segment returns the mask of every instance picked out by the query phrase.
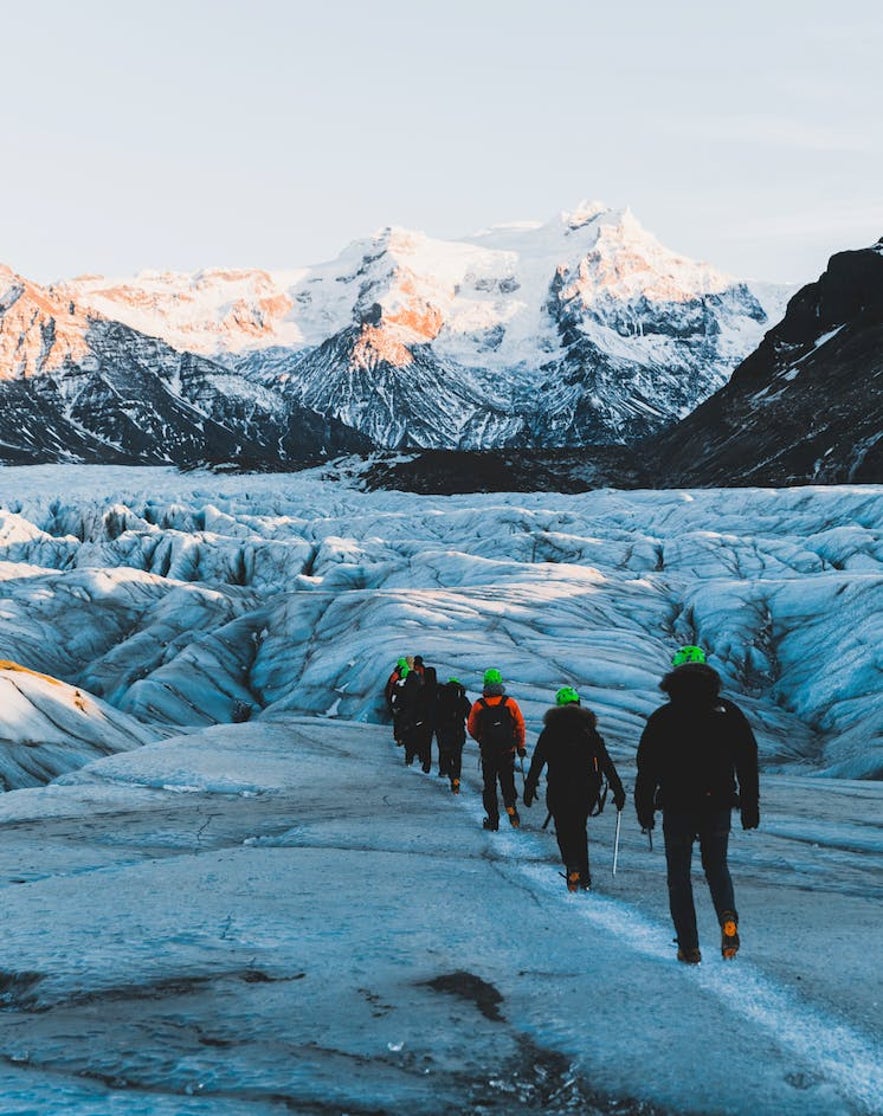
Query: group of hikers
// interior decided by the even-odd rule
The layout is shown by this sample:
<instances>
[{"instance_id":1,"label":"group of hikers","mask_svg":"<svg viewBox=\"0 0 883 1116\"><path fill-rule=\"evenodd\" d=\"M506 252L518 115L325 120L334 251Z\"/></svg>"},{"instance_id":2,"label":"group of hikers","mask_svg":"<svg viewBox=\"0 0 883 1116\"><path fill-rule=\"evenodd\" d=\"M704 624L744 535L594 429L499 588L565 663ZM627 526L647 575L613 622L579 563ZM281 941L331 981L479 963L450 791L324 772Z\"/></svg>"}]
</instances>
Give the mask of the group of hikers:
<instances>
[{"instance_id":1,"label":"group of hikers","mask_svg":"<svg viewBox=\"0 0 883 1116\"><path fill-rule=\"evenodd\" d=\"M483 785L484 829L497 832L500 821L498 789L510 826L521 826L515 777L516 758L524 778L522 804L529 809L537 798L540 776L546 769L546 802L562 859L568 891L591 890L587 819L602 810L608 788L618 813L624 808L627 794L598 729L596 715L582 704L578 691L568 684L557 690L554 706L547 711L526 774L525 719L516 701L508 695L499 669L485 670L481 697L471 703L461 682L455 676L440 684L436 670L417 655L400 657L386 683L385 700L392 717L395 743L403 748L407 766L417 760L425 773L431 772L433 735L438 743L438 774L449 779L452 793L460 793L462 754L468 733L479 745ZM670 908L678 945L677 960L694 965L701 959L691 876L692 851L698 839L702 864L721 931L721 956L734 959L740 945L734 890L727 859L732 809L739 808L743 829L756 829L760 821L757 741L746 718L736 704L721 696L721 679L699 646L689 645L679 649L659 687L669 699L649 716L638 745L634 800L640 829L650 835L661 810Z\"/></svg>"}]
</instances>

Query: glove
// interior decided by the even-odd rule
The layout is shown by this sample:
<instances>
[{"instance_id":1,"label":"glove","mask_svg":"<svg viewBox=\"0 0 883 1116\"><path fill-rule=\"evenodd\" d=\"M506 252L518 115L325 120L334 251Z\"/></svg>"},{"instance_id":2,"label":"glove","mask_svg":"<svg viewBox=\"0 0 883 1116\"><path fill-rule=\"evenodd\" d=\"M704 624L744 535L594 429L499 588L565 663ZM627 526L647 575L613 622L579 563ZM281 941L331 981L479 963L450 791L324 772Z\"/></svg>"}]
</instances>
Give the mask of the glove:
<instances>
[{"instance_id":1,"label":"glove","mask_svg":"<svg viewBox=\"0 0 883 1116\"><path fill-rule=\"evenodd\" d=\"M740 812L742 829L749 830L758 828L760 819L758 805L753 805L743 804Z\"/></svg>"},{"instance_id":2,"label":"glove","mask_svg":"<svg viewBox=\"0 0 883 1116\"><path fill-rule=\"evenodd\" d=\"M622 790L614 794L613 800L617 811L621 812L625 805L626 799L625 792Z\"/></svg>"},{"instance_id":3,"label":"glove","mask_svg":"<svg viewBox=\"0 0 883 1116\"><path fill-rule=\"evenodd\" d=\"M526 788L523 793L522 800L525 807L529 808L531 807L535 797L534 791L528 788Z\"/></svg>"},{"instance_id":4,"label":"glove","mask_svg":"<svg viewBox=\"0 0 883 1116\"><path fill-rule=\"evenodd\" d=\"M655 826L655 813L650 813L648 814L639 814L638 819L642 832L648 832L653 830Z\"/></svg>"},{"instance_id":5,"label":"glove","mask_svg":"<svg viewBox=\"0 0 883 1116\"><path fill-rule=\"evenodd\" d=\"M519 758L523 759L527 754L526 749L522 747L517 749L517 754Z\"/></svg>"}]
</instances>

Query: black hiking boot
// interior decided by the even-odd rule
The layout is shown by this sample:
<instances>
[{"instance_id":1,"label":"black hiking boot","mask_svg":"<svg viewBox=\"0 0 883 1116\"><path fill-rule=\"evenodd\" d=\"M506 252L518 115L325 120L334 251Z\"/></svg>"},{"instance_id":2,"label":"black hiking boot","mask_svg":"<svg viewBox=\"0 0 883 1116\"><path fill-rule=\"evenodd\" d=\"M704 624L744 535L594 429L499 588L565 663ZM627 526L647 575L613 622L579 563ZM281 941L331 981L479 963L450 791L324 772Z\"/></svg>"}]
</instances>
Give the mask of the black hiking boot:
<instances>
[{"instance_id":1,"label":"black hiking boot","mask_svg":"<svg viewBox=\"0 0 883 1116\"><path fill-rule=\"evenodd\" d=\"M679 947L677 953L677 961L687 964L697 964L701 963L701 953L698 947L689 947L685 948Z\"/></svg>"},{"instance_id":2,"label":"black hiking boot","mask_svg":"<svg viewBox=\"0 0 883 1116\"><path fill-rule=\"evenodd\" d=\"M483 821L483 829L491 831L498 831L499 827L499 819L497 818L486 817Z\"/></svg>"},{"instance_id":3,"label":"black hiking boot","mask_svg":"<svg viewBox=\"0 0 883 1116\"><path fill-rule=\"evenodd\" d=\"M721 923L721 949L722 957L726 960L734 959L740 947L740 939L738 933L738 920L735 912L724 912Z\"/></svg>"}]
</instances>

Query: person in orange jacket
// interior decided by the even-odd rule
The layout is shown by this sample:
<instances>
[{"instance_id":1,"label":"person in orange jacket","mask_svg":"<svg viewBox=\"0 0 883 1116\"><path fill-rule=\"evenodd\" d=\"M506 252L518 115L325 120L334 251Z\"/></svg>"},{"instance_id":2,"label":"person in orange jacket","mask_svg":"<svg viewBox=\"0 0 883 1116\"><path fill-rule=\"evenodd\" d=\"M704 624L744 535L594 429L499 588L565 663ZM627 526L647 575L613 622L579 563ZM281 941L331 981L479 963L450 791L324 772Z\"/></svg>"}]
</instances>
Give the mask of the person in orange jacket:
<instances>
[{"instance_id":1,"label":"person in orange jacket","mask_svg":"<svg viewBox=\"0 0 883 1116\"><path fill-rule=\"evenodd\" d=\"M506 694L500 671L492 668L485 671L482 697L473 704L467 722L467 730L480 746L483 781L483 804L487 815L483 822L484 829L496 831L499 827L498 781L509 823L516 828L521 824L516 806L517 796L514 774L515 754L522 758L526 755L524 717L516 702Z\"/></svg>"}]
</instances>

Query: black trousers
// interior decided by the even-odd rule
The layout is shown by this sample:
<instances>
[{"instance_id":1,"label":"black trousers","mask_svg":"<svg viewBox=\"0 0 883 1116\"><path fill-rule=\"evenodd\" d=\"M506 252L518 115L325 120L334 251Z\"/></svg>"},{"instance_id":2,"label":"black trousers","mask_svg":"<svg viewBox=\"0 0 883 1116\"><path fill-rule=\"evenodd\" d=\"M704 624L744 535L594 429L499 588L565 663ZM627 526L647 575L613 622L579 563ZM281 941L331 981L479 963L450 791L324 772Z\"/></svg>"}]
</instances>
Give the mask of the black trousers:
<instances>
[{"instance_id":1,"label":"black trousers","mask_svg":"<svg viewBox=\"0 0 883 1116\"><path fill-rule=\"evenodd\" d=\"M565 803L555 803L555 808L549 807L554 819L557 843L567 872L578 871L582 885L588 886L591 881L589 859L587 830L588 806L584 804Z\"/></svg>"},{"instance_id":2,"label":"black trousers","mask_svg":"<svg viewBox=\"0 0 883 1116\"><path fill-rule=\"evenodd\" d=\"M699 944L691 874L692 852L694 843L698 838L702 865L718 919L721 923L726 912L736 913L733 886L727 862L728 844L731 825L731 814L729 809L708 812L667 810L663 811L663 831L665 844L670 910L679 946L683 949L698 948Z\"/></svg>"},{"instance_id":3,"label":"black trousers","mask_svg":"<svg viewBox=\"0 0 883 1116\"><path fill-rule=\"evenodd\" d=\"M461 779L462 753L465 742L465 736L436 729L436 734L439 756L439 774L447 776L451 779Z\"/></svg>"},{"instance_id":4,"label":"black trousers","mask_svg":"<svg viewBox=\"0 0 883 1116\"><path fill-rule=\"evenodd\" d=\"M515 765L515 751L494 752L489 749L483 749L481 755L483 782L483 804L487 815L492 821L499 819L499 808L497 792L497 782L499 785L505 807L514 806L517 800L514 775Z\"/></svg>"},{"instance_id":5,"label":"black trousers","mask_svg":"<svg viewBox=\"0 0 883 1116\"><path fill-rule=\"evenodd\" d=\"M407 730L404 734L405 760L408 765L412 763L415 756L420 763L423 770L429 772L431 765L431 748L433 729L431 722L419 722Z\"/></svg>"}]
</instances>

